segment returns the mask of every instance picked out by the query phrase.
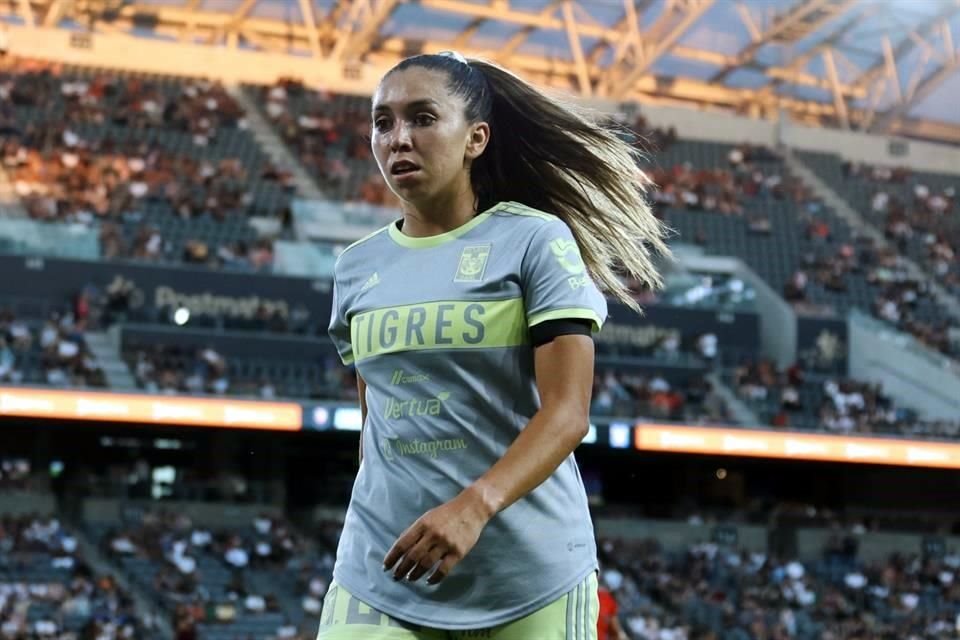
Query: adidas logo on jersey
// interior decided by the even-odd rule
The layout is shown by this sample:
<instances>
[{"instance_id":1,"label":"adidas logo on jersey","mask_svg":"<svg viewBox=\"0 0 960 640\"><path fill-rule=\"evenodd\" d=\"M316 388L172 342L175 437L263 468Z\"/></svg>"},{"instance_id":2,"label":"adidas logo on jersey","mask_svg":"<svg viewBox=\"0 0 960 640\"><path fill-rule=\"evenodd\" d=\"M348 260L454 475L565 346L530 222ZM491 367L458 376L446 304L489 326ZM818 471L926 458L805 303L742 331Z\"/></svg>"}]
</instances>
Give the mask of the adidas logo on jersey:
<instances>
[{"instance_id":1,"label":"adidas logo on jersey","mask_svg":"<svg viewBox=\"0 0 960 640\"><path fill-rule=\"evenodd\" d=\"M375 286L380 283L380 280L378 272L374 272L374 273L366 282L361 289L361 293Z\"/></svg>"}]
</instances>

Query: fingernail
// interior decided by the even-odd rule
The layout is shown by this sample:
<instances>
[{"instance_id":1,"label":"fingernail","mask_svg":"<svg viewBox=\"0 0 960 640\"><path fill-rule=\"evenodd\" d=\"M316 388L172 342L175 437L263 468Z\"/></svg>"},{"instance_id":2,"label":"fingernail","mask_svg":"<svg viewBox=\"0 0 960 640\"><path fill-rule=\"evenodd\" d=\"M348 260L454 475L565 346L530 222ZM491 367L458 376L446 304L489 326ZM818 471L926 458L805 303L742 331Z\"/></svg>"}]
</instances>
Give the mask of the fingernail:
<instances>
[{"instance_id":1,"label":"fingernail","mask_svg":"<svg viewBox=\"0 0 960 640\"><path fill-rule=\"evenodd\" d=\"M383 566L383 570L384 572L389 571L390 567L388 565L384 564Z\"/></svg>"}]
</instances>

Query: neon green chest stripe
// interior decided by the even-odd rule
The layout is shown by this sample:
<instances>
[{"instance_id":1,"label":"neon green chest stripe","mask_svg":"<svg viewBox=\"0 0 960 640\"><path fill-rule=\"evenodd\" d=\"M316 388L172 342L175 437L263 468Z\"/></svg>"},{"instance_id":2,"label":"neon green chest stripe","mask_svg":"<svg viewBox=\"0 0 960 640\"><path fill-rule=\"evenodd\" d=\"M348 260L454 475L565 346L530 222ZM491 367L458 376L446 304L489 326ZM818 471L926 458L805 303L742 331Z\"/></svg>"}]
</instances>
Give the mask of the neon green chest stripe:
<instances>
[{"instance_id":1,"label":"neon green chest stripe","mask_svg":"<svg viewBox=\"0 0 960 640\"><path fill-rule=\"evenodd\" d=\"M522 297L492 301L467 301L461 300L430 302L371 310L354 316L351 320L351 342L355 361L396 352L439 349L466 349L516 346L527 343L528 330Z\"/></svg>"}]
</instances>

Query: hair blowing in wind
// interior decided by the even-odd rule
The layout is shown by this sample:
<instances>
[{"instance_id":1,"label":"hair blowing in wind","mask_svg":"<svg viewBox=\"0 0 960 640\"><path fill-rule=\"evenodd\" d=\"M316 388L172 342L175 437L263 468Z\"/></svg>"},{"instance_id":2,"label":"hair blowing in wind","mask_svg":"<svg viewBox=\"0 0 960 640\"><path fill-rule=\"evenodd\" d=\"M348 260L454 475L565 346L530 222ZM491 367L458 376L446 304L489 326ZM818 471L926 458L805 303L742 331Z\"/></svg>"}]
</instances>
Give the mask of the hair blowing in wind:
<instances>
[{"instance_id":1,"label":"hair blowing in wind","mask_svg":"<svg viewBox=\"0 0 960 640\"><path fill-rule=\"evenodd\" d=\"M422 55L403 60L394 71L415 65L447 72L450 92L463 97L469 121L487 121L492 133L486 150L471 166L471 181L481 211L500 201L512 200L558 216L568 225L577 240L585 265L597 285L635 310L640 308L618 276L618 269L650 288L659 288L662 282L653 260L656 255L671 255L664 239L668 229L654 215L645 196L651 181L637 165L640 152L590 115L588 111L549 96L503 68L477 59L465 62L446 55Z\"/></svg>"}]
</instances>

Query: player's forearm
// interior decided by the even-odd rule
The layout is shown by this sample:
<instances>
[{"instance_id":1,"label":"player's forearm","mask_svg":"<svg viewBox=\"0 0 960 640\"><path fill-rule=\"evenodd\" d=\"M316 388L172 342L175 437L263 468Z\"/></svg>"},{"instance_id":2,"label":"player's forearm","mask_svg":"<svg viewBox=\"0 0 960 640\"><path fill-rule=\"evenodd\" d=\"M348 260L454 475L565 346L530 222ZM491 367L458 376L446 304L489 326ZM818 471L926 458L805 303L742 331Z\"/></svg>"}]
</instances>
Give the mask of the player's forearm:
<instances>
[{"instance_id":1,"label":"player's forearm","mask_svg":"<svg viewBox=\"0 0 960 640\"><path fill-rule=\"evenodd\" d=\"M475 497L490 517L508 507L543 483L576 448L581 442L589 427L587 409L562 405L541 408L500 459L482 476L465 491Z\"/></svg>"},{"instance_id":2,"label":"player's forearm","mask_svg":"<svg viewBox=\"0 0 960 640\"><path fill-rule=\"evenodd\" d=\"M359 405L361 413L361 427L359 443L358 458L358 464L362 462L363 454L363 438L365 427L367 412L366 395L366 384L363 378L358 375L357 374L357 379Z\"/></svg>"}]
</instances>

